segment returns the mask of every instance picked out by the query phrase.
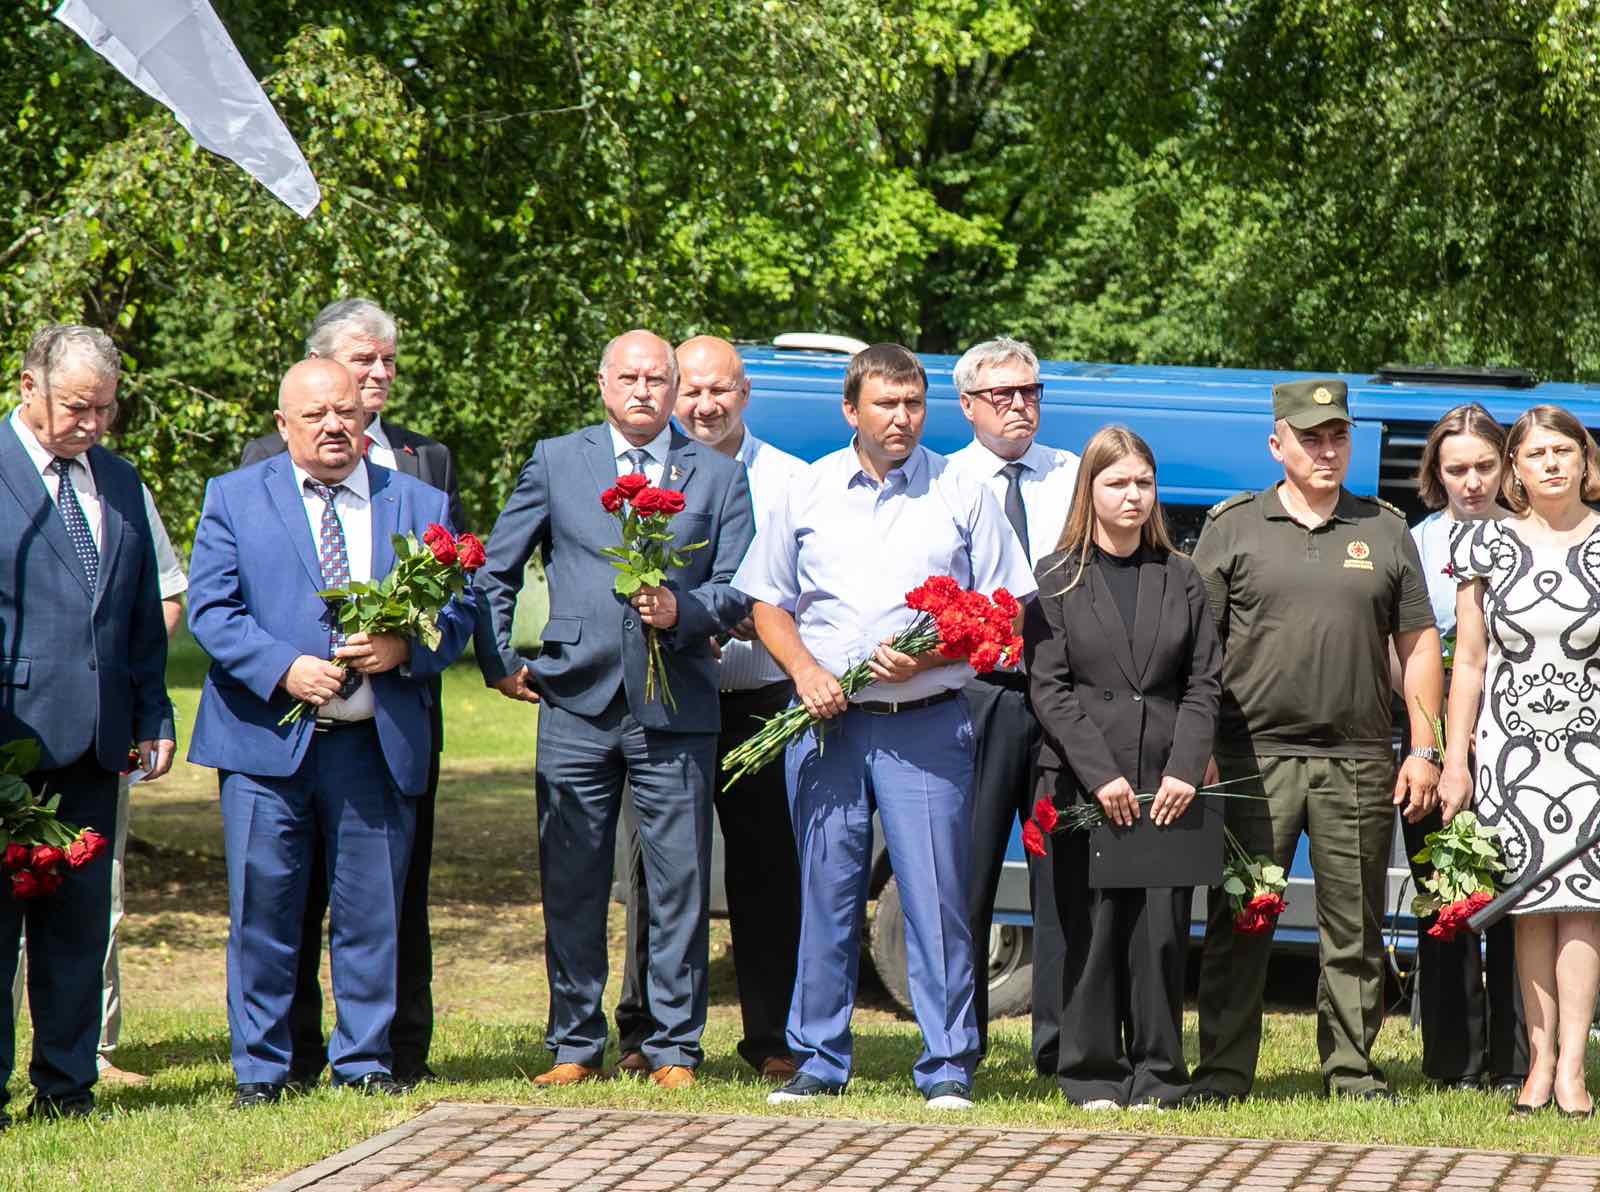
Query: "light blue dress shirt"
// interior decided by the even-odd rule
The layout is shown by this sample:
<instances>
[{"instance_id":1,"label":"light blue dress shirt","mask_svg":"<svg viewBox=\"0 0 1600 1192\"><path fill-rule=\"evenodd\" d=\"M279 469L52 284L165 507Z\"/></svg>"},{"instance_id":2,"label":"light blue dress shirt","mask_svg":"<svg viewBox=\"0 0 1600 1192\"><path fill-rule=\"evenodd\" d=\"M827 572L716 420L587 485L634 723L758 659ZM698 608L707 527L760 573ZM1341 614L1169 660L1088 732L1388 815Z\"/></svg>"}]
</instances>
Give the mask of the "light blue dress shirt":
<instances>
[{"instance_id":1,"label":"light blue dress shirt","mask_svg":"<svg viewBox=\"0 0 1600 1192\"><path fill-rule=\"evenodd\" d=\"M1002 586L1020 600L1037 591L1034 577L1022 549L993 496L969 474L949 466L947 459L920 446L879 485L863 470L853 444L812 464L762 526L732 583L740 592L793 614L803 642L821 666L836 675L870 655L878 643L909 625L917 615L905 606L905 594L931 576L949 575L964 587L990 594ZM972 672L962 664L924 670L902 684L871 683L853 701L912 701L962 687Z\"/></svg>"}]
</instances>

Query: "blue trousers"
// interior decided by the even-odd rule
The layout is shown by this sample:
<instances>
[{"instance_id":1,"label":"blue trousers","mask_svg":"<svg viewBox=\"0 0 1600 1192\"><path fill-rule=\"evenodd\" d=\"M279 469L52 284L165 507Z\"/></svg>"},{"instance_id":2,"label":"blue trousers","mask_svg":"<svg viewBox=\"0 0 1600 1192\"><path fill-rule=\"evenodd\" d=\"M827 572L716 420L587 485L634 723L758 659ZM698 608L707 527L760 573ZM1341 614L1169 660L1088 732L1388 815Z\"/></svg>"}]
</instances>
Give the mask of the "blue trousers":
<instances>
[{"instance_id":1,"label":"blue trousers","mask_svg":"<svg viewBox=\"0 0 1600 1192\"><path fill-rule=\"evenodd\" d=\"M34 1033L29 1078L39 1097L60 1103L92 1103L100 1029L102 976L109 931L112 857L105 853L84 868L69 871L57 893L30 900L17 900L8 889L0 892L0 1062L0 1115L9 1097L4 1088L15 1064L15 1028L10 991L14 982L24 921L26 928L28 998ZM91 827L110 841L115 839L118 776L100 768L91 753L70 766L28 774L28 784L48 796L60 794L59 818L80 827Z\"/></svg>"},{"instance_id":2,"label":"blue trousers","mask_svg":"<svg viewBox=\"0 0 1600 1192\"><path fill-rule=\"evenodd\" d=\"M786 755L787 781L801 873L802 908L796 985L787 1028L789 1047L803 1072L836 1087L848 1082L852 1059L851 1019L858 978L861 924L868 891L872 850L872 813L876 807L904 907L910 992L925 1046L913 1069L919 1090L948 1079L970 1083L980 1049L975 1013L974 960L967 906L971 867L974 740L968 704L961 696L926 708L881 717L854 707L828 723L822 745L811 732L791 744Z\"/></svg>"},{"instance_id":3,"label":"blue trousers","mask_svg":"<svg viewBox=\"0 0 1600 1192\"><path fill-rule=\"evenodd\" d=\"M329 949L337 1019L327 1050L335 1082L348 1083L370 1073L391 1072L390 1027L395 1011L398 914L415 825L415 800L401 795L390 780L375 728L369 723L316 736L298 773L285 779L228 772L221 774L221 802L229 891L230 929L227 956L227 1000L233 1066L238 1083L282 1083L290 1077L290 1012L296 985L304 909L319 837L323 845L330 898Z\"/></svg>"},{"instance_id":4,"label":"blue trousers","mask_svg":"<svg viewBox=\"0 0 1600 1192\"><path fill-rule=\"evenodd\" d=\"M577 716L547 701L540 706L535 774L538 809L540 867L550 999L547 1045L559 1063L602 1065L608 1030L601 1002L608 970L606 931L616 833L624 780L629 784L638 818L649 907L646 989L654 1026L641 1047L652 1068L699 1065L708 1001L708 920L712 777L715 765L716 733L670 733L639 725L620 695L599 717Z\"/></svg>"}]
</instances>

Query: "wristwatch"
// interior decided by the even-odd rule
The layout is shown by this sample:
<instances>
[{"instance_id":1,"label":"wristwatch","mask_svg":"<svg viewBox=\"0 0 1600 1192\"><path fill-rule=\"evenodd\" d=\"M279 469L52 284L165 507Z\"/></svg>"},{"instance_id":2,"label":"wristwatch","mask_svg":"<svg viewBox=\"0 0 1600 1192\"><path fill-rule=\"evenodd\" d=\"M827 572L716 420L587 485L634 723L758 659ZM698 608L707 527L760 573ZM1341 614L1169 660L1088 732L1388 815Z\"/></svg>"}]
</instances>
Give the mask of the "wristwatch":
<instances>
[{"instance_id":1,"label":"wristwatch","mask_svg":"<svg viewBox=\"0 0 1600 1192\"><path fill-rule=\"evenodd\" d=\"M1425 760L1437 768L1442 768L1443 755L1436 747L1413 747L1407 756Z\"/></svg>"}]
</instances>

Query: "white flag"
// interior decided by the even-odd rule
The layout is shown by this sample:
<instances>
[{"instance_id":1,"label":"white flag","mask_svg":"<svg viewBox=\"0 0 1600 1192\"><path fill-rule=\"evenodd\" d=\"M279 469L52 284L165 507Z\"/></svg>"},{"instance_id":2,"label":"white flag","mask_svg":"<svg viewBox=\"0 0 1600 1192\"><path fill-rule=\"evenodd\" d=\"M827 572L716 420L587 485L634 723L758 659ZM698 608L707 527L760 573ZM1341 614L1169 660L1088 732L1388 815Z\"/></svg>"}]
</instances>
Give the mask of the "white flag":
<instances>
[{"instance_id":1,"label":"white flag","mask_svg":"<svg viewBox=\"0 0 1600 1192\"><path fill-rule=\"evenodd\" d=\"M320 202L321 191L299 149L207 0L63 0L54 15L142 90L169 109L200 145L237 163L298 214L307 218Z\"/></svg>"}]
</instances>

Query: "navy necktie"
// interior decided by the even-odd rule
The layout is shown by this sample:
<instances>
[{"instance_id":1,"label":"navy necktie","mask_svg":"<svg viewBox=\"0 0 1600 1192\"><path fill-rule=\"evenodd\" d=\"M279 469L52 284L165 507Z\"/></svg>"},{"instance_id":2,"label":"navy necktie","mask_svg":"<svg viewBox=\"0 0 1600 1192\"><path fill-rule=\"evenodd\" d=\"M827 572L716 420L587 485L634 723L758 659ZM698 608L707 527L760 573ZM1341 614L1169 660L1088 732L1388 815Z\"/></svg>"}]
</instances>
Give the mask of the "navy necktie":
<instances>
[{"instance_id":1,"label":"navy necktie","mask_svg":"<svg viewBox=\"0 0 1600 1192\"><path fill-rule=\"evenodd\" d=\"M648 452L640 448L636 448L623 453L631 466L631 473L644 474L646 462L650 459Z\"/></svg>"},{"instance_id":2,"label":"navy necktie","mask_svg":"<svg viewBox=\"0 0 1600 1192\"><path fill-rule=\"evenodd\" d=\"M1007 487L1004 499L1004 513L1018 538L1027 558L1031 563L1026 512L1021 493L1020 478L1025 466L1019 462L1012 462L1005 465L1001 470L1007 479Z\"/></svg>"},{"instance_id":3,"label":"navy necktie","mask_svg":"<svg viewBox=\"0 0 1600 1192\"><path fill-rule=\"evenodd\" d=\"M84 571L91 592L96 591L98 572L98 551L85 515L78 500L71 476L74 460L56 456L50 466L58 477L57 506Z\"/></svg>"}]
</instances>

